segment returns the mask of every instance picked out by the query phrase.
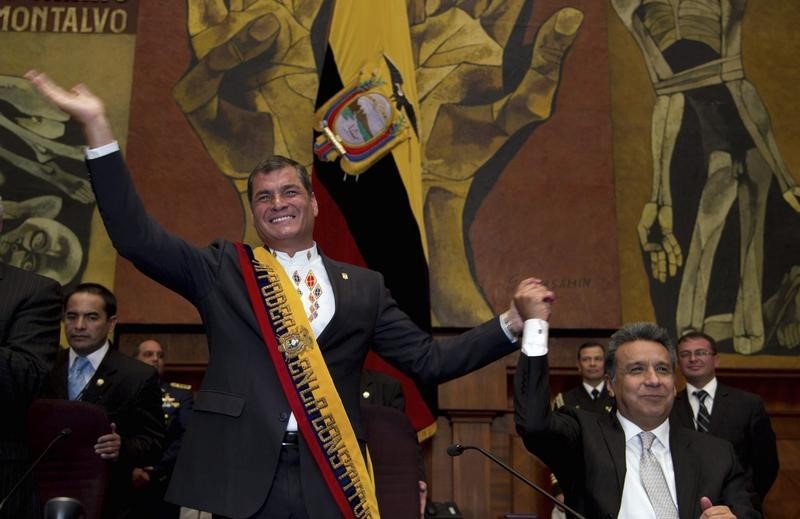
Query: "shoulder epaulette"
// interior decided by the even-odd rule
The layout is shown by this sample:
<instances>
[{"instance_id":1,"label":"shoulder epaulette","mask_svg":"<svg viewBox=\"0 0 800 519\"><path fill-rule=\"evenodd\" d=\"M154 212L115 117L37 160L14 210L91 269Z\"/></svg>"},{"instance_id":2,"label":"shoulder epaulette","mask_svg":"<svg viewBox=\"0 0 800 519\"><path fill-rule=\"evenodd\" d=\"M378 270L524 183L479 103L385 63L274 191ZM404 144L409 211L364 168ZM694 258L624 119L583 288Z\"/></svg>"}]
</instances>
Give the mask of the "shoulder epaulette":
<instances>
[{"instance_id":1,"label":"shoulder epaulette","mask_svg":"<svg viewBox=\"0 0 800 519\"><path fill-rule=\"evenodd\" d=\"M180 383L176 382L170 382L168 386L176 388L178 389L191 390L191 385L189 384Z\"/></svg>"}]
</instances>

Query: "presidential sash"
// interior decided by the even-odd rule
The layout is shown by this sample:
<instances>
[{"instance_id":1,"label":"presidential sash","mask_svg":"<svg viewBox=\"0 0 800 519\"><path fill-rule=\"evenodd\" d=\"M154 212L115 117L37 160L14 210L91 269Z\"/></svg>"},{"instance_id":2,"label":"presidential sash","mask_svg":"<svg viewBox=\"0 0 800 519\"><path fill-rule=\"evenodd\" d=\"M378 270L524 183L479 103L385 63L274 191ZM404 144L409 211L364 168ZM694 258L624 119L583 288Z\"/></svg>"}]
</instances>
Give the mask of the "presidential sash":
<instances>
[{"instance_id":1,"label":"presidential sash","mask_svg":"<svg viewBox=\"0 0 800 519\"><path fill-rule=\"evenodd\" d=\"M374 485L351 424L315 339L298 294L277 260L263 246L254 250L242 243L236 243L243 279L264 341L284 393L298 423L298 427L339 509L345 518L379 518Z\"/></svg>"}]
</instances>

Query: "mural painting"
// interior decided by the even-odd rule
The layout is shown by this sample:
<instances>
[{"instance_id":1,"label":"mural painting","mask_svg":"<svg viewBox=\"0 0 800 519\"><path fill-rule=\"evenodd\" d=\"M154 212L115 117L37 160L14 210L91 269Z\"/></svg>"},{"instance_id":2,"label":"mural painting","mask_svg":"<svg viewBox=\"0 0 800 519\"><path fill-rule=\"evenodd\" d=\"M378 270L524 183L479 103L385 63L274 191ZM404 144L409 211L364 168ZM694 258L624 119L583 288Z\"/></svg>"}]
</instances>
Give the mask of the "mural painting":
<instances>
[{"instance_id":1,"label":"mural painting","mask_svg":"<svg viewBox=\"0 0 800 519\"><path fill-rule=\"evenodd\" d=\"M127 100L131 82L138 7L136 0L94 7L60 6L31 1L0 0L0 45L4 50L0 64L0 195L3 200L3 231L0 235L0 260L45 275L68 287L89 279L113 285L115 256L95 209L94 199L84 165L83 139L78 126L36 94L21 75L32 66L45 69L60 77L100 84L98 90L119 101L111 109L111 116L121 129L127 128ZM106 68L89 67L93 63L111 63ZM94 70L90 77L83 77L86 70Z\"/></svg>"},{"instance_id":2,"label":"mural painting","mask_svg":"<svg viewBox=\"0 0 800 519\"><path fill-rule=\"evenodd\" d=\"M393 152L409 205L396 211L411 213L418 235L401 241L373 207L366 209L367 199L386 195L366 177L379 175L379 166L355 180L315 163L318 178L340 206L369 266L385 272L390 287L401 301L410 279L422 279L413 299L425 298L430 289L432 325L453 327L470 326L489 318L497 309L491 280L488 287L479 278L479 258L498 251L475 252L470 234L480 208L506 168L528 144L534 129L553 116L564 64L585 20L583 10L558 2L512 0L487 4L408 1L407 12L392 21L407 19L414 77L388 80L402 86L405 118L410 121L421 150ZM173 95L217 167L230 179L246 208L245 181L250 169L266 152L288 155L311 167L313 110L330 96L324 65L335 60L339 83L348 83L371 55L359 61L336 45L336 15L333 1L315 1L290 4L262 1L229 3L190 0L187 5L187 25L193 56L188 69L174 87ZM355 16L348 16L346 30L357 38L378 40L368 23L391 11L367 1L364 8L376 10L361 27ZM409 259L405 267L405 278L392 287L392 258L407 257L418 249L424 267ZM400 156L419 153L417 173L409 173L400 164ZM362 220L371 214L380 220L367 230ZM243 227L246 242L256 239L247 221ZM367 44L366 48L385 52L389 43ZM615 268L599 276L613 285ZM556 268L549 272L556 283L566 276ZM524 213L518 228L525 235ZM328 44L334 55L325 55ZM330 25L331 35L322 36ZM387 56L392 63L399 56ZM602 324L614 324L614 317Z\"/></svg>"},{"instance_id":3,"label":"mural painting","mask_svg":"<svg viewBox=\"0 0 800 519\"><path fill-rule=\"evenodd\" d=\"M615 12L640 49L655 96L651 120L651 193L640 214L637 231L649 280L651 298L656 319L676 336L691 331L703 331L722 341L725 351L746 355L761 353L778 355L795 354L800 341L798 317L800 261L796 232L800 207L800 188L782 155L767 108L744 66L743 51L751 40L743 36L744 19L754 10L766 8L763 3L731 0L611 0Z\"/></svg>"}]
</instances>

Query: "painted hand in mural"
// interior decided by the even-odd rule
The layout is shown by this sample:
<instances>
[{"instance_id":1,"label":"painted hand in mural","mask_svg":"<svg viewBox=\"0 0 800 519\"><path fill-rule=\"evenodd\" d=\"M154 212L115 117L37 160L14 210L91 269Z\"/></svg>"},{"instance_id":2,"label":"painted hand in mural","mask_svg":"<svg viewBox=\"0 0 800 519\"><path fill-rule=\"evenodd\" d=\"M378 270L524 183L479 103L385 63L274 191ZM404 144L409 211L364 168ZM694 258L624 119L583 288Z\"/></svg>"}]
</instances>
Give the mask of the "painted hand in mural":
<instances>
[{"instance_id":1,"label":"painted hand in mural","mask_svg":"<svg viewBox=\"0 0 800 519\"><path fill-rule=\"evenodd\" d=\"M174 89L174 96L218 167L234 184L245 208L250 205L246 197L246 180L251 168L269 154L286 155L308 167L312 161L312 116L318 84L318 75L312 50L310 31L323 0L311 0L288 3L272 0L227 1L221 0L188 0L188 28L195 57L193 64ZM258 242L249 211L245 210L245 242Z\"/></svg>"},{"instance_id":2,"label":"painted hand in mural","mask_svg":"<svg viewBox=\"0 0 800 519\"><path fill-rule=\"evenodd\" d=\"M649 202L644 207L637 228L641 245L644 251L648 253L650 257L652 276L661 282L666 282L667 276L674 277L683 262L681 249L673 233L672 206L661 205L656 202Z\"/></svg>"},{"instance_id":3,"label":"painted hand in mural","mask_svg":"<svg viewBox=\"0 0 800 519\"><path fill-rule=\"evenodd\" d=\"M22 171L46 181L78 202L86 204L93 202L94 198L88 180L63 169L54 159L61 157L74 160L77 167L82 167L84 158L79 146L71 146L58 141L65 133L65 123L69 120L69 116L49 103L32 88L29 82L19 77L0 75L0 100L9 103L17 112L13 121L0 113L0 126L14 134L28 149L36 161L22 154L22 150L9 149L4 145L0 145L0 157Z\"/></svg>"},{"instance_id":4,"label":"painted hand in mural","mask_svg":"<svg viewBox=\"0 0 800 519\"><path fill-rule=\"evenodd\" d=\"M431 275L431 303L434 325L467 326L489 318L492 313L471 271L468 260L472 256L466 245L471 222L464 217L468 197L480 202L486 195L508 157L499 157L500 151L509 139L550 117L560 78L561 63L576 36L583 19L581 12L571 8L562 8L541 25L526 61L514 61L525 55L520 48L521 35L516 32L527 26L525 2L518 0L488 4L439 4L431 11L412 19L412 39L418 64L417 77L421 116L420 137L423 148L423 169L424 209ZM474 183L477 173L494 161L494 166L488 168L489 182ZM520 72L513 80L509 80L509 71Z\"/></svg>"},{"instance_id":5,"label":"painted hand in mural","mask_svg":"<svg viewBox=\"0 0 800 519\"><path fill-rule=\"evenodd\" d=\"M770 329L781 347L789 349L797 348L800 344L800 266L795 265L784 275L781 285L776 293L765 302L764 307L765 318L771 324ZM768 337L768 344L773 337Z\"/></svg>"}]
</instances>

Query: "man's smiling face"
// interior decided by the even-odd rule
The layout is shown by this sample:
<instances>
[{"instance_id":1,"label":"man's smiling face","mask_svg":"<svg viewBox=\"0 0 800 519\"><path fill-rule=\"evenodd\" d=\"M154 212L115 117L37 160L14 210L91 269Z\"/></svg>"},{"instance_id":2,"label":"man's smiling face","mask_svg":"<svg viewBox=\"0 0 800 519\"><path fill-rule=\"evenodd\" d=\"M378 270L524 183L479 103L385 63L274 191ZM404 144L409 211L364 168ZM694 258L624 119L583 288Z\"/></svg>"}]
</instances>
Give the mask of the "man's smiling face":
<instances>
[{"instance_id":1,"label":"man's smiling face","mask_svg":"<svg viewBox=\"0 0 800 519\"><path fill-rule=\"evenodd\" d=\"M278 170L256 175L253 181L251 208L257 233L267 247L292 255L297 251L309 248L313 245L313 231L314 221L318 213L318 206L314 195L305 189L296 170L292 167L285 167Z\"/></svg>"}]
</instances>

